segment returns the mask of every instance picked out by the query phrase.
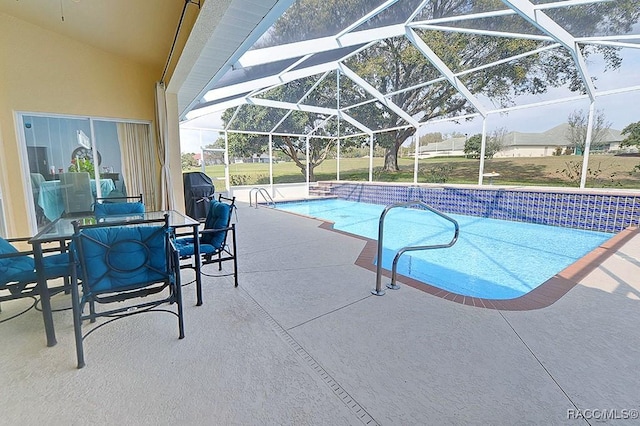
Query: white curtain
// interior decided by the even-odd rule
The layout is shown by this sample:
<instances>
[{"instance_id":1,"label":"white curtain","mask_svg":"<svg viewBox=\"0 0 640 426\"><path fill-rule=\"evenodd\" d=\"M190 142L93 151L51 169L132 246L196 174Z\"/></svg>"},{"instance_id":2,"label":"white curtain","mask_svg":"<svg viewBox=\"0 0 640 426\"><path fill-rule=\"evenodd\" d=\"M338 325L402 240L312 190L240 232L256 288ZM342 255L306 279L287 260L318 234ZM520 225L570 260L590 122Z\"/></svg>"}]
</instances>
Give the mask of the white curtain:
<instances>
[{"instance_id":1,"label":"white curtain","mask_svg":"<svg viewBox=\"0 0 640 426\"><path fill-rule=\"evenodd\" d=\"M161 206L165 209L174 209L175 203L171 182L171 177L169 167L169 157L168 144L169 138L166 101L165 86L163 82L157 82L155 91L156 99L157 144L158 159L161 167Z\"/></svg>"},{"instance_id":2,"label":"white curtain","mask_svg":"<svg viewBox=\"0 0 640 426\"><path fill-rule=\"evenodd\" d=\"M120 145L123 177L126 187L127 195L132 196L143 194L143 199L147 211L163 210L157 190L159 182L157 177L158 161L157 151L151 136L150 125L146 124L119 122L117 126L118 137Z\"/></svg>"}]
</instances>

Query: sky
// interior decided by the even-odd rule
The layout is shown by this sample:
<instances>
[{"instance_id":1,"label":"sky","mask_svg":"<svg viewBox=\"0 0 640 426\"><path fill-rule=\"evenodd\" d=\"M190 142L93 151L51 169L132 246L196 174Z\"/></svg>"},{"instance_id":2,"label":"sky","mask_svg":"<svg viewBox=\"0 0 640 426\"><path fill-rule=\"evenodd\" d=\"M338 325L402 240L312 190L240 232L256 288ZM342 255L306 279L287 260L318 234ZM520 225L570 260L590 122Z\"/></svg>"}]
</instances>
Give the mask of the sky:
<instances>
[{"instance_id":1,"label":"sky","mask_svg":"<svg viewBox=\"0 0 640 426\"><path fill-rule=\"evenodd\" d=\"M559 103L533 108L512 111L507 114L490 114L487 119L487 132L503 127L508 131L514 131L532 133L543 132L561 124L566 123L569 115L575 111L581 110L587 114L589 107L588 99L578 101ZM623 65L620 69L603 72L603 63L600 57L592 56L587 63L591 75L598 77L595 83L597 91L612 90L631 86L640 87L640 49L622 49ZM633 92L599 97L596 101L596 109L603 112L612 129L621 130L629 124L640 120L640 89ZM200 147L208 145L220 136L217 132L205 130L185 130L189 128L213 129L222 127L221 112L196 119L183 124L181 128L181 152L200 152ZM436 123L421 127L420 134L439 132L445 135L455 132L470 135L482 132L482 120L478 118L471 121ZM528 95L520 97L515 101L517 105L526 104L576 95L565 89L552 89L545 95L538 96ZM486 105L491 105L490 100L480 99Z\"/></svg>"}]
</instances>

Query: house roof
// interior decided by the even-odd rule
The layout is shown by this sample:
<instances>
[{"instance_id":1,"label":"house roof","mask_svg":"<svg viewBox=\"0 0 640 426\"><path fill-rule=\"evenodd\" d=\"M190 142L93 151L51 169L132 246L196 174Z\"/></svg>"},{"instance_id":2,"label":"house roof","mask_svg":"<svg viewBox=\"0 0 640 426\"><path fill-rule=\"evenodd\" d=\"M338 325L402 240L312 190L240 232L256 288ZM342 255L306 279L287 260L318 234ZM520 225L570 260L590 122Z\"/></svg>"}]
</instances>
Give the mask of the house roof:
<instances>
[{"instance_id":1,"label":"house roof","mask_svg":"<svg viewBox=\"0 0 640 426\"><path fill-rule=\"evenodd\" d=\"M568 146L569 142L566 137L569 127L569 123L564 123L542 132L536 133L514 132L516 131L509 132L505 135L504 144L504 148L511 147L536 146ZM463 151L466 139L465 137L448 138L438 143L432 142L426 145L420 146L420 152L453 151ZM612 129L608 129L602 141L606 143L618 142L622 140L623 136L619 130Z\"/></svg>"},{"instance_id":2,"label":"house roof","mask_svg":"<svg viewBox=\"0 0 640 426\"><path fill-rule=\"evenodd\" d=\"M569 123L563 123L559 125L540 133L510 132L506 134L504 143L505 147L514 146L565 146L569 144L567 137L569 130ZM623 138L620 131L613 129L609 129L604 133L603 142L608 143L621 141Z\"/></svg>"}]
</instances>

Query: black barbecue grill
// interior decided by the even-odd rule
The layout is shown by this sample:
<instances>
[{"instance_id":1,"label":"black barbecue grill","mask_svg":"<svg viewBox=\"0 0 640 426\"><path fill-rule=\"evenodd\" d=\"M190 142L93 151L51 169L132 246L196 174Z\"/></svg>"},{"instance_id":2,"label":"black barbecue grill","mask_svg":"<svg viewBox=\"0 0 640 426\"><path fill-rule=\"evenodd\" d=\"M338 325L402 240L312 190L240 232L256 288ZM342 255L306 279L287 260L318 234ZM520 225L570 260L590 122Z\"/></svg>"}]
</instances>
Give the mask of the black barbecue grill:
<instances>
[{"instance_id":1,"label":"black barbecue grill","mask_svg":"<svg viewBox=\"0 0 640 426\"><path fill-rule=\"evenodd\" d=\"M183 174L184 193L186 214L191 217L197 220L205 220L207 216L210 203L214 198L215 188L211 178L202 172L191 172Z\"/></svg>"}]
</instances>

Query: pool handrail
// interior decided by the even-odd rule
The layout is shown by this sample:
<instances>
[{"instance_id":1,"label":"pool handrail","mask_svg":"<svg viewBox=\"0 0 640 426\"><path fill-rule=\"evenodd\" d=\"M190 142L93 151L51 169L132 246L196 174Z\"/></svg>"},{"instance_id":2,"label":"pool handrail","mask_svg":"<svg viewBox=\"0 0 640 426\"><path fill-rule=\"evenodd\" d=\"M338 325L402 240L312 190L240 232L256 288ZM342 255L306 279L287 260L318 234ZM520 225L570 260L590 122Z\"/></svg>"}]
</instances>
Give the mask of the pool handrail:
<instances>
[{"instance_id":1,"label":"pool handrail","mask_svg":"<svg viewBox=\"0 0 640 426\"><path fill-rule=\"evenodd\" d=\"M251 197L255 192L255 207L257 210L258 206L258 194L262 195L263 198L267 205L272 205L272 208L273 207L277 206L275 202L269 194L264 188L255 187L250 190L249 195L249 202L250 206L253 206Z\"/></svg>"},{"instance_id":2,"label":"pool handrail","mask_svg":"<svg viewBox=\"0 0 640 426\"><path fill-rule=\"evenodd\" d=\"M392 209L398 207L405 207L419 205L454 224L455 231L452 239L449 243L445 244L418 246L409 246L401 248L395 255L392 266L392 277L391 282L386 286L390 289L397 289L400 287L395 284L397 275L397 264L401 255L408 251L426 250L430 249L449 248L455 244L459 235L459 225L456 220L437 210L420 200L407 201L409 202L398 203L386 206L379 219L378 242L377 258L376 281L376 288L370 292L375 295L381 296L386 294L381 285L382 277L382 264L383 242L383 234L384 220L387 213Z\"/></svg>"}]
</instances>

